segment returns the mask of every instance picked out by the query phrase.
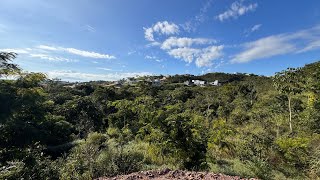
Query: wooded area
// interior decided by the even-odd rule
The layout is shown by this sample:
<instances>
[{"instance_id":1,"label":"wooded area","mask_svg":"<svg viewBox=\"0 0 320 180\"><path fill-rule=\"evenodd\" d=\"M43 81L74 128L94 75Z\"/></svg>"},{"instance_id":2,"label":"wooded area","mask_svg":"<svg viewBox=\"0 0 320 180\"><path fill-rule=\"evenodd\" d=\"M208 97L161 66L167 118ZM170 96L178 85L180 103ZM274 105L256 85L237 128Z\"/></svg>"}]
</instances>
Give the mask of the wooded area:
<instances>
[{"instance_id":1,"label":"wooded area","mask_svg":"<svg viewBox=\"0 0 320 180\"><path fill-rule=\"evenodd\" d=\"M320 177L320 61L301 68L290 68L271 77L253 75L213 73L197 77L207 81L213 81L217 79L229 82L219 86L198 87L182 85L187 77L178 75L170 77L165 84L156 87L141 83L135 86L126 85L120 88L105 87L95 82L83 83L72 88L66 87L58 81L48 79L45 74L24 72L11 61L17 56L13 53L0 53L0 60L0 132L0 179L90 179L105 176L111 176L143 170L168 168L215 172L244 177L257 177L263 179L316 179ZM13 75L18 78L14 80L5 80L7 75Z\"/></svg>"}]
</instances>

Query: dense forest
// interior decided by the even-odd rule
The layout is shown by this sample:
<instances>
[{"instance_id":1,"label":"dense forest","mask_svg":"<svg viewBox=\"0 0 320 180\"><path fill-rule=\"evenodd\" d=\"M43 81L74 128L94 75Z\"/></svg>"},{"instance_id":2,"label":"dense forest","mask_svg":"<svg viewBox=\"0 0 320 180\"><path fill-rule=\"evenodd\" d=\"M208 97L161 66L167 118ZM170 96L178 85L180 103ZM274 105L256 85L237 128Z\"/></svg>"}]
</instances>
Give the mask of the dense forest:
<instances>
[{"instance_id":1,"label":"dense forest","mask_svg":"<svg viewBox=\"0 0 320 180\"><path fill-rule=\"evenodd\" d=\"M320 61L301 68L289 68L270 77L259 76L251 74L236 74L212 73L200 76L175 75L170 77L160 86L152 86L147 83L139 83L135 86L127 85L118 88L111 86L104 86L96 82L80 83L73 87L65 86L61 81L49 79L43 73L26 73L13 62L17 55L13 53L0 53L0 179L91 179L104 176L113 176L142 170L167 168L205 171L265 179L320 179ZM190 78L211 81L218 79L226 83L220 86L186 86L182 83ZM9 76L17 77L13 79L7 78Z\"/></svg>"}]
</instances>

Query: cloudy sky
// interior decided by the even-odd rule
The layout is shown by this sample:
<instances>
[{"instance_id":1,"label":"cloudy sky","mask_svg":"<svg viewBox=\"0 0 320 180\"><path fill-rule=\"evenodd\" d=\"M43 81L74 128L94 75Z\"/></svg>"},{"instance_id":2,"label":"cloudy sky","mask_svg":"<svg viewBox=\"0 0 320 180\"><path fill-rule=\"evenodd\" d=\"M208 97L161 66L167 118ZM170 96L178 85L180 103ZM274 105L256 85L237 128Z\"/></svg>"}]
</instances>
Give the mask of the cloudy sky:
<instances>
[{"instance_id":1,"label":"cloudy sky","mask_svg":"<svg viewBox=\"0 0 320 180\"><path fill-rule=\"evenodd\" d=\"M30 0L1 0L0 23L0 51L13 51L19 54L16 61L24 70L36 72L46 72L49 77L73 81L104 80L115 80L130 76L154 74L201 74L209 72L226 72L231 73L238 72L253 73L263 75L270 75L288 67L295 67L320 60L320 0L303 1L299 0L163 0Z\"/></svg>"}]
</instances>

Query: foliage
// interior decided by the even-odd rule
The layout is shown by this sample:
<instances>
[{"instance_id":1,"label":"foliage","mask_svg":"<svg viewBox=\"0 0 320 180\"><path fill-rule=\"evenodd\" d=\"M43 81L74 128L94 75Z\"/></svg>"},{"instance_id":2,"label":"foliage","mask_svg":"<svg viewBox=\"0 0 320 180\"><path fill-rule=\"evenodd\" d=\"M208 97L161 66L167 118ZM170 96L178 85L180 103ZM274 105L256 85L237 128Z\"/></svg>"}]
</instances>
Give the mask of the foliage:
<instances>
[{"instance_id":1,"label":"foliage","mask_svg":"<svg viewBox=\"0 0 320 180\"><path fill-rule=\"evenodd\" d=\"M12 52L0 52L0 77L2 76L13 75L19 72L20 71L20 67L19 69L18 65L11 63L12 60L16 58L17 54Z\"/></svg>"},{"instance_id":2,"label":"foliage","mask_svg":"<svg viewBox=\"0 0 320 180\"><path fill-rule=\"evenodd\" d=\"M139 77L140 82L135 85L127 85L117 88L104 84L107 82L67 83L48 79L43 73L21 73L17 65L11 63L16 54L0 53L0 76L15 75L15 80L0 79L0 179L91 179L103 176L110 176L148 169L166 168L210 171L245 177L257 177L263 179L317 179L320 175L319 165L320 125L320 62L296 69L290 68L277 74L271 78L257 75L213 73L200 76L184 75L171 76L158 88L142 80L148 78L160 78L164 76L146 77ZM221 86L183 86L182 81L200 79L212 82L217 79L225 83Z\"/></svg>"}]
</instances>

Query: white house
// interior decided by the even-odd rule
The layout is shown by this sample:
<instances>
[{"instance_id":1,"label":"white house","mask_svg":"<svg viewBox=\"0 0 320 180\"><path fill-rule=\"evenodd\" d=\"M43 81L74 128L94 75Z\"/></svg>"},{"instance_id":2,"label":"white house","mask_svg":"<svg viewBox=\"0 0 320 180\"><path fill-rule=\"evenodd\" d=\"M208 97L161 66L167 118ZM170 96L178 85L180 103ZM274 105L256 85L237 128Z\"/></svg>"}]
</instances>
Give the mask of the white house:
<instances>
[{"instance_id":1,"label":"white house","mask_svg":"<svg viewBox=\"0 0 320 180\"><path fill-rule=\"evenodd\" d=\"M187 86L191 86L193 83L189 80L188 80L183 83Z\"/></svg>"},{"instance_id":2,"label":"white house","mask_svg":"<svg viewBox=\"0 0 320 180\"><path fill-rule=\"evenodd\" d=\"M192 80L192 83L198 86L205 86L206 82L207 81L197 80Z\"/></svg>"},{"instance_id":3,"label":"white house","mask_svg":"<svg viewBox=\"0 0 320 180\"><path fill-rule=\"evenodd\" d=\"M138 83L138 80L133 78L128 78L127 80L126 78L125 84L132 85L134 85Z\"/></svg>"},{"instance_id":4,"label":"white house","mask_svg":"<svg viewBox=\"0 0 320 180\"><path fill-rule=\"evenodd\" d=\"M216 80L213 82L208 83L213 86L220 86L222 84L217 80Z\"/></svg>"},{"instance_id":5,"label":"white house","mask_svg":"<svg viewBox=\"0 0 320 180\"><path fill-rule=\"evenodd\" d=\"M162 76L164 77L159 80L163 82L166 81L167 81L167 77L166 76Z\"/></svg>"},{"instance_id":6,"label":"white house","mask_svg":"<svg viewBox=\"0 0 320 180\"><path fill-rule=\"evenodd\" d=\"M158 79L156 79L152 81L152 86L160 86L161 85L161 81Z\"/></svg>"}]
</instances>

